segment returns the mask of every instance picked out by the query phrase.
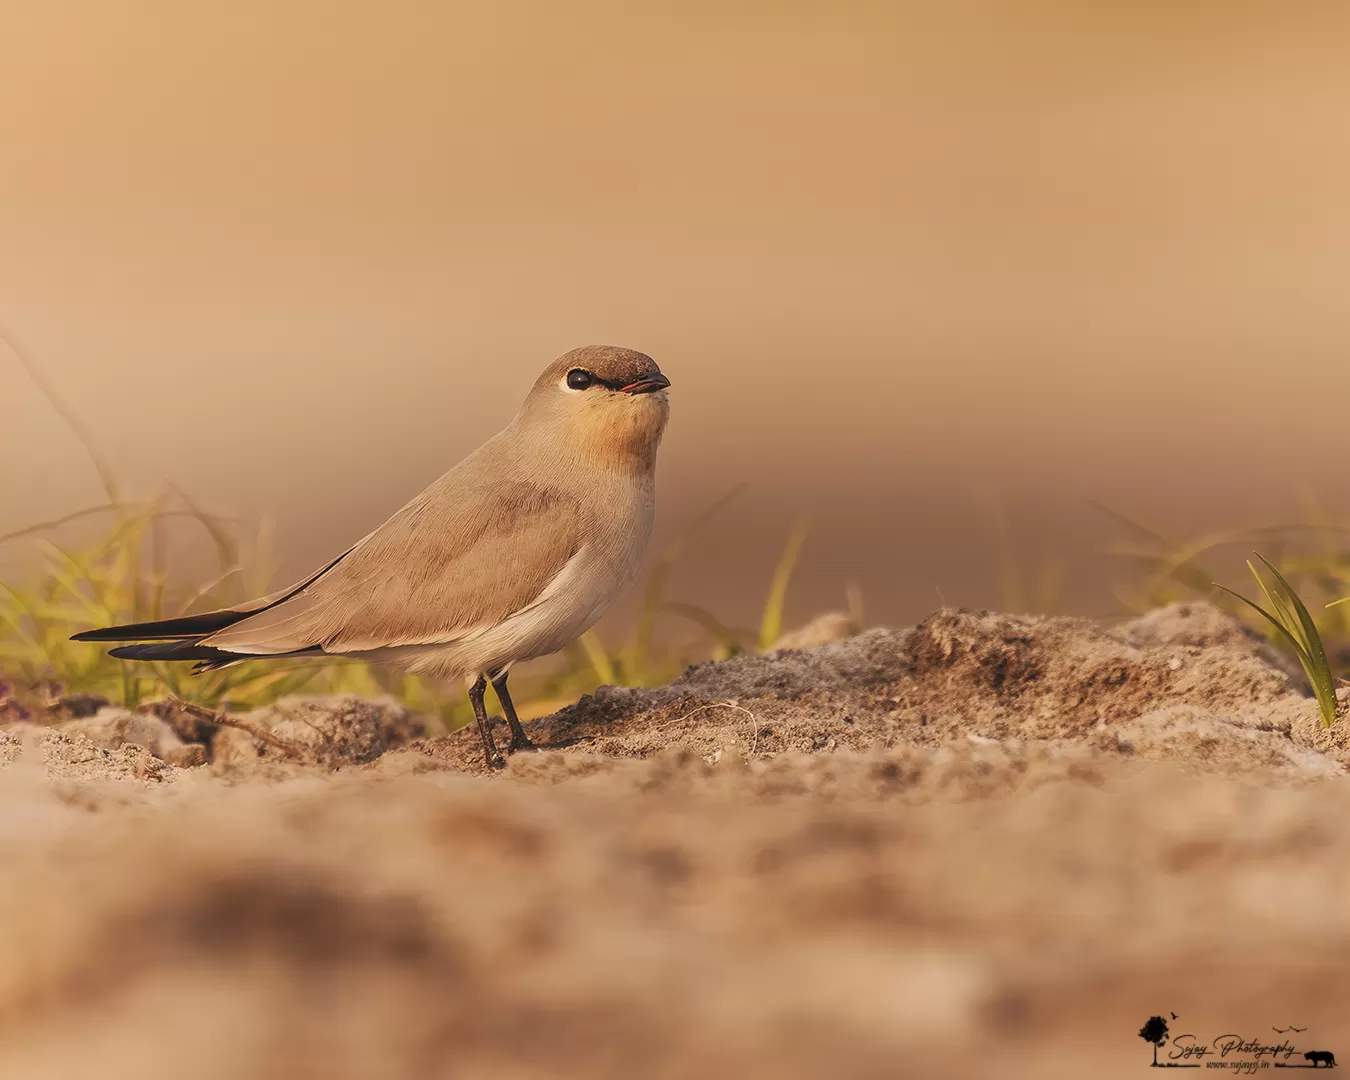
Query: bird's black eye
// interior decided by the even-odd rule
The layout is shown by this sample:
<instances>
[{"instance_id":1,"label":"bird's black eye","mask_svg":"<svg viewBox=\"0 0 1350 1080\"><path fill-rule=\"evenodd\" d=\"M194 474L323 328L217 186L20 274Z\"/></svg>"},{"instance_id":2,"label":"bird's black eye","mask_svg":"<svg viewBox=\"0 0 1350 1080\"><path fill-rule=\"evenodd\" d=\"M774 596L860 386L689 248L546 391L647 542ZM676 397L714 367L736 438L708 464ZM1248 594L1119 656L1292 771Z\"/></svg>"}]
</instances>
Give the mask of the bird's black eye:
<instances>
[{"instance_id":1,"label":"bird's black eye","mask_svg":"<svg viewBox=\"0 0 1350 1080\"><path fill-rule=\"evenodd\" d=\"M567 377L567 385L570 389L577 390L584 390L588 388L592 385L593 379L592 375L583 369L577 368L568 372Z\"/></svg>"}]
</instances>

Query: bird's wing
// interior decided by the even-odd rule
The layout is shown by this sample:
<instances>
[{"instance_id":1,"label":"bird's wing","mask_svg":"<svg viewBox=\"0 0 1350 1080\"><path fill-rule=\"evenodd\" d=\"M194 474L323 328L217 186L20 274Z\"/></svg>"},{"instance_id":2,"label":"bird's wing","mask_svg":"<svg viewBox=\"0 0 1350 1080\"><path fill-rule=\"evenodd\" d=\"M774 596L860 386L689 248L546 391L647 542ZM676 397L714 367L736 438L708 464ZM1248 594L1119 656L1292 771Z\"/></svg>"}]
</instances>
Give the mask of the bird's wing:
<instances>
[{"instance_id":1,"label":"bird's wing","mask_svg":"<svg viewBox=\"0 0 1350 1080\"><path fill-rule=\"evenodd\" d=\"M528 481L497 481L469 491L446 476L425 491L328 569L288 599L203 639L201 643L231 653L276 654L317 647L334 654L390 647L451 642L496 624L534 603L585 543L584 511L575 496Z\"/></svg>"}]
</instances>

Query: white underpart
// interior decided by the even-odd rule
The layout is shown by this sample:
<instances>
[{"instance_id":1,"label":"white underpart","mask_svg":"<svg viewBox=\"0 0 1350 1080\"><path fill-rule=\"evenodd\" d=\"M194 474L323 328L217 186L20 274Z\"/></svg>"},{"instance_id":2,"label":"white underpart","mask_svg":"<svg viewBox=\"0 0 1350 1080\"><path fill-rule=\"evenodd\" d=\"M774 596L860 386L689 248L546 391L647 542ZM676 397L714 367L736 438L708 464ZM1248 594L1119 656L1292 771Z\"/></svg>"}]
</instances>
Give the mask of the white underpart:
<instances>
[{"instance_id":1,"label":"white underpart","mask_svg":"<svg viewBox=\"0 0 1350 1080\"><path fill-rule=\"evenodd\" d=\"M534 601L500 622L460 631L451 638L374 649L363 654L367 658L392 663L411 672L441 678L497 674L515 662L553 653L578 637L597 621L630 582L599 558L590 544L577 551Z\"/></svg>"}]
</instances>

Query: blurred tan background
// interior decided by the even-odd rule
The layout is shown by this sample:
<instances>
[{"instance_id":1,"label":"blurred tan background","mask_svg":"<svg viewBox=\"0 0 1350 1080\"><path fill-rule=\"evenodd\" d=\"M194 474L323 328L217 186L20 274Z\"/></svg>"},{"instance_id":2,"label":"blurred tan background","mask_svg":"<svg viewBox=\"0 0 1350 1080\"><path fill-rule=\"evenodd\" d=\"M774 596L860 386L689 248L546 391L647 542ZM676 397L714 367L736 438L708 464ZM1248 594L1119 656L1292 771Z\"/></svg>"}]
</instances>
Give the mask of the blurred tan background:
<instances>
[{"instance_id":1,"label":"blurred tan background","mask_svg":"<svg viewBox=\"0 0 1350 1080\"><path fill-rule=\"evenodd\" d=\"M749 485L681 565L674 592L750 623L796 516L814 521L789 606L790 621L841 603L846 581L861 583L870 621L909 622L939 604L998 605L1000 557L1060 567L1067 610L1110 611L1114 527L1087 503L1092 498L1175 531L1297 518L1300 480L1332 507L1345 506L1350 356L1350 8L1332 3L651 3L231 3L0 0L0 320L62 391L133 492L169 478L215 509L277 519L285 575L342 549L505 422L542 364L575 344L609 341L650 351L672 377L674 416L663 458L660 540L672 537L733 484ZM82 451L8 354L0 354L0 532L102 500Z\"/></svg>"}]
</instances>

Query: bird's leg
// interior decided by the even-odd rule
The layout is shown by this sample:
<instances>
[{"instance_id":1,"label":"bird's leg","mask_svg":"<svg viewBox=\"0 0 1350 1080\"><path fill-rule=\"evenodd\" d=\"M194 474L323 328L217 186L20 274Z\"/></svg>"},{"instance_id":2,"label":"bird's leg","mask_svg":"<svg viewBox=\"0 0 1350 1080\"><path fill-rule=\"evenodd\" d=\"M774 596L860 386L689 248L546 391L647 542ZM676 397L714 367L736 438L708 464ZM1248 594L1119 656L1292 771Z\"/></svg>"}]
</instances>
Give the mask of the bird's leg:
<instances>
[{"instance_id":1,"label":"bird's leg","mask_svg":"<svg viewBox=\"0 0 1350 1080\"><path fill-rule=\"evenodd\" d=\"M504 760L496 748L491 734L484 701L486 686L486 678L480 674L476 681L469 686L468 695L474 711L477 725L483 744L486 763L490 769L504 765Z\"/></svg>"},{"instance_id":2,"label":"bird's leg","mask_svg":"<svg viewBox=\"0 0 1350 1080\"><path fill-rule=\"evenodd\" d=\"M492 684L508 721L512 736L509 752L534 749L534 745L526 734L518 718L511 698L507 689L508 672L504 671L492 679Z\"/></svg>"}]
</instances>

